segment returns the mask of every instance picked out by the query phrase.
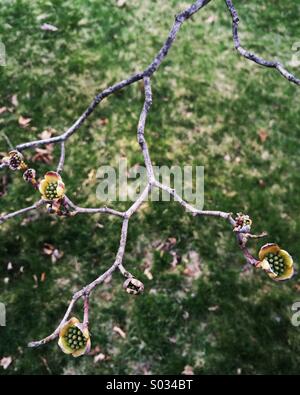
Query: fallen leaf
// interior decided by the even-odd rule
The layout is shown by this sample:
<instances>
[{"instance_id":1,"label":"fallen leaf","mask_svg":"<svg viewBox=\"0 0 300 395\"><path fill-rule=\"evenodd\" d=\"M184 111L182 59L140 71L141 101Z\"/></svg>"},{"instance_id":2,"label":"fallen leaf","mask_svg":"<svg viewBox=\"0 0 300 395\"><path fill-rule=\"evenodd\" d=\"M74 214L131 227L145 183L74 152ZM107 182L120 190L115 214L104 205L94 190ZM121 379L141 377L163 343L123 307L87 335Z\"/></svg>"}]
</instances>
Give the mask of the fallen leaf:
<instances>
[{"instance_id":1,"label":"fallen leaf","mask_svg":"<svg viewBox=\"0 0 300 395\"><path fill-rule=\"evenodd\" d=\"M183 372L181 373L184 375L194 375L193 367L189 365L186 365L184 368Z\"/></svg>"},{"instance_id":2,"label":"fallen leaf","mask_svg":"<svg viewBox=\"0 0 300 395\"><path fill-rule=\"evenodd\" d=\"M38 278L36 274L34 274L33 277L34 281L34 285L33 288L38 288Z\"/></svg>"},{"instance_id":3,"label":"fallen leaf","mask_svg":"<svg viewBox=\"0 0 300 395\"><path fill-rule=\"evenodd\" d=\"M186 276L191 277L195 279L198 279L202 273L201 268L200 262L200 258L199 254L195 251L190 251L188 254L186 266L183 272Z\"/></svg>"},{"instance_id":4,"label":"fallen leaf","mask_svg":"<svg viewBox=\"0 0 300 395\"><path fill-rule=\"evenodd\" d=\"M88 354L88 355L93 356L97 355L101 350L98 344L97 346L96 344L95 348L92 349Z\"/></svg>"},{"instance_id":5,"label":"fallen leaf","mask_svg":"<svg viewBox=\"0 0 300 395\"><path fill-rule=\"evenodd\" d=\"M11 102L14 107L17 107L19 104L17 96L17 94L14 94L11 98Z\"/></svg>"},{"instance_id":6,"label":"fallen leaf","mask_svg":"<svg viewBox=\"0 0 300 395\"><path fill-rule=\"evenodd\" d=\"M49 31L53 32L58 31L58 28L55 26L51 24L45 23L41 25L40 28L45 31Z\"/></svg>"},{"instance_id":7,"label":"fallen leaf","mask_svg":"<svg viewBox=\"0 0 300 395\"><path fill-rule=\"evenodd\" d=\"M217 16L213 14L214 15L209 16L206 20L207 25L208 24L211 24L217 21L218 17Z\"/></svg>"},{"instance_id":8,"label":"fallen leaf","mask_svg":"<svg viewBox=\"0 0 300 395\"><path fill-rule=\"evenodd\" d=\"M219 309L219 305L216 305L208 307L208 311L213 312L218 310Z\"/></svg>"},{"instance_id":9,"label":"fallen leaf","mask_svg":"<svg viewBox=\"0 0 300 395\"><path fill-rule=\"evenodd\" d=\"M183 319L186 320L188 319L190 315L189 314L187 311L184 311L183 315Z\"/></svg>"},{"instance_id":10,"label":"fallen leaf","mask_svg":"<svg viewBox=\"0 0 300 395\"><path fill-rule=\"evenodd\" d=\"M153 274L152 276L151 270L148 266L144 271L144 273L149 280L152 280L153 278Z\"/></svg>"},{"instance_id":11,"label":"fallen leaf","mask_svg":"<svg viewBox=\"0 0 300 395\"><path fill-rule=\"evenodd\" d=\"M178 253L174 251L170 251L170 254L173 258L170 265L171 265L172 268L175 269L177 265L181 262L181 257Z\"/></svg>"},{"instance_id":12,"label":"fallen leaf","mask_svg":"<svg viewBox=\"0 0 300 395\"><path fill-rule=\"evenodd\" d=\"M94 359L94 363L97 363L105 360L106 359L106 355L102 353L97 354L99 355L95 355Z\"/></svg>"},{"instance_id":13,"label":"fallen leaf","mask_svg":"<svg viewBox=\"0 0 300 395\"><path fill-rule=\"evenodd\" d=\"M53 252L55 248L54 246L48 243L45 243L43 249L44 254L48 255L52 255Z\"/></svg>"},{"instance_id":14,"label":"fallen leaf","mask_svg":"<svg viewBox=\"0 0 300 395\"><path fill-rule=\"evenodd\" d=\"M13 268L13 266L11 262L9 262L7 266L7 270L12 270Z\"/></svg>"},{"instance_id":15,"label":"fallen leaf","mask_svg":"<svg viewBox=\"0 0 300 395\"><path fill-rule=\"evenodd\" d=\"M88 175L84 181L83 184L83 186L88 186L90 184L94 183L96 178L96 171L97 170L93 169L89 171Z\"/></svg>"},{"instance_id":16,"label":"fallen leaf","mask_svg":"<svg viewBox=\"0 0 300 395\"><path fill-rule=\"evenodd\" d=\"M12 357L10 356L6 357L3 357L0 361L0 366L2 366L4 370L5 370L9 367L12 362Z\"/></svg>"},{"instance_id":17,"label":"fallen leaf","mask_svg":"<svg viewBox=\"0 0 300 395\"><path fill-rule=\"evenodd\" d=\"M126 1L128 0L117 0L117 5L118 7L122 7L126 5Z\"/></svg>"},{"instance_id":18,"label":"fallen leaf","mask_svg":"<svg viewBox=\"0 0 300 395\"><path fill-rule=\"evenodd\" d=\"M49 165L53 160L53 152L54 148L53 146L49 144L50 145L46 145L45 148L36 148L35 150L36 154L32 157L32 161L35 162L39 161L45 163Z\"/></svg>"},{"instance_id":19,"label":"fallen leaf","mask_svg":"<svg viewBox=\"0 0 300 395\"><path fill-rule=\"evenodd\" d=\"M177 241L178 240L174 237L170 237L165 241L160 243L156 248L157 251L169 251L176 245Z\"/></svg>"},{"instance_id":20,"label":"fallen leaf","mask_svg":"<svg viewBox=\"0 0 300 395\"><path fill-rule=\"evenodd\" d=\"M100 126L104 126L108 124L109 122L108 118L101 118L100 120L99 118L98 124L99 122Z\"/></svg>"},{"instance_id":21,"label":"fallen leaf","mask_svg":"<svg viewBox=\"0 0 300 395\"><path fill-rule=\"evenodd\" d=\"M51 129L47 129L45 130L39 134L40 139L42 139L42 140L50 138L52 136L53 132Z\"/></svg>"},{"instance_id":22,"label":"fallen leaf","mask_svg":"<svg viewBox=\"0 0 300 395\"><path fill-rule=\"evenodd\" d=\"M63 257L64 253L56 248L51 244L49 243L45 243L43 247L43 250L44 254L50 256L53 264Z\"/></svg>"},{"instance_id":23,"label":"fallen leaf","mask_svg":"<svg viewBox=\"0 0 300 395\"><path fill-rule=\"evenodd\" d=\"M44 272L42 272L41 276L40 281L43 282L46 280L46 273Z\"/></svg>"},{"instance_id":24,"label":"fallen leaf","mask_svg":"<svg viewBox=\"0 0 300 395\"><path fill-rule=\"evenodd\" d=\"M0 110L0 114L1 114L7 111L8 110L7 107L3 106L5 107L1 107Z\"/></svg>"},{"instance_id":25,"label":"fallen leaf","mask_svg":"<svg viewBox=\"0 0 300 395\"><path fill-rule=\"evenodd\" d=\"M105 285L106 284L110 283L112 279L112 275L111 275L107 277L104 281Z\"/></svg>"},{"instance_id":26,"label":"fallen leaf","mask_svg":"<svg viewBox=\"0 0 300 395\"><path fill-rule=\"evenodd\" d=\"M26 118L22 116L20 116L18 120L19 125L24 128L28 126L29 126L30 122L31 122L31 118Z\"/></svg>"},{"instance_id":27,"label":"fallen leaf","mask_svg":"<svg viewBox=\"0 0 300 395\"><path fill-rule=\"evenodd\" d=\"M262 179L260 179L259 182L259 186L262 188L264 188L266 185L265 181Z\"/></svg>"},{"instance_id":28,"label":"fallen leaf","mask_svg":"<svg viewBox=\"0 0 300 395\"><path fill-rule=\"evenodd\" d=\"M114 326L113 329L113 331L117 333L119 335L124 339L126 338L126 334L120 327L116 326Z\"/></svg>"},{"instance_id":29,"label":"fallen leaf","mask_svg":"<svg viewBox=\"0 0 300 395\"><path fill-rule=\"evenodd\" d=\"M267 140L268 136L268 132L264 129L260 129L258 133L259 137L261 142L263 143Z\"/></svg>"}]
</instances>

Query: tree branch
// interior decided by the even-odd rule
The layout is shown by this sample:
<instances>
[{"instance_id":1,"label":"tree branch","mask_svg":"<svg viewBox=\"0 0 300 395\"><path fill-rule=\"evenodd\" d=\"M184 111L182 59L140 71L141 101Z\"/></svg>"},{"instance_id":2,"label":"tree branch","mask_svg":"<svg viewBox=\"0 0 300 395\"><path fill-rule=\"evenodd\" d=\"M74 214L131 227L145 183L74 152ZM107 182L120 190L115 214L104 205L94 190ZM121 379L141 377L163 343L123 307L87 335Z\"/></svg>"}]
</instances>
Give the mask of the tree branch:
<instances>
[{"instance_id":1,"label":"tree branch","mask_svg":"<svg viewBox=\"0 0 300 395\"><path fill-rule=\"evenodd\" d=\"M232 22L233 38L235 47L238 52L244 57L262 66L275 69L285 78L289 81L294 83L300 86L300 79L297 78L284 67L280 62L276 61L269 61L262 58L253 53L248 51L242 47L240 41L239 37L238 32L239 19L238 14L231 0L224 0L228 8L232 18Z\"/></svg>"},{"instance_id":2,"label":"tree branch","mask_svg":"<svg viewBox=\"0 0 300 395\"><path fill-rule=\"evenodd\" d=\"M181 198L175 190L155 179L154 172L145 135L146 120L152 104L151 77L156 72L168 53L176 38L178 32L183 23L207 4L211 0L198 0L182 12L176 15L173 25L165 42L153 60L144 71L135 74L105 89L97 94L89 106L70 128L60 135L45 139L33 141L21 144L15 148L20 151L42 145L60 143L61 152L57 170L58 174L63 171L65 157L65 143L80 127L103 99L120 90L140 80L144 82L144 101L137 128L137 139L143 155L147 171L147 185L138 198L124 213L107 207L93 208L85 208L77 206L66 195L61 199L66 209L70 211L70 215L81 214L110 214L122 218L122 226L119 247L113 264L102 274L89 284L85 286L74 294L71 300L63 318L53 333L41 340L29 343L29 347L36 347L49 342L59 336L60 328L67 322L74 307L78 300L83 299L84 325L88 326L89 297L92 291L113 273L117 268L125 278L132 276L125 268L123 264L127 238L129 221L132 215L137 212L148 197L154 187L163 190L173 197L178 203L194 216L204 216L226 219L234 231L237 224L231 213L220 211L199 210ZM231 14L233 22L233 36L236 49L245 57L263 66L277 69L288 80L299 85L300 81L286 70L279 62L269 62L245 50L240 44L238 33L238 16L231 0L224 0ZM264 236L235 231L234 235L248 264L255 266L258 262L250 253L246 246L247 240ZM0 224L15 216L25 213L49 202L42 199L34 205L0 217ZM0 169L8 165L2 162Z\"/></svg>"}]
</instances>

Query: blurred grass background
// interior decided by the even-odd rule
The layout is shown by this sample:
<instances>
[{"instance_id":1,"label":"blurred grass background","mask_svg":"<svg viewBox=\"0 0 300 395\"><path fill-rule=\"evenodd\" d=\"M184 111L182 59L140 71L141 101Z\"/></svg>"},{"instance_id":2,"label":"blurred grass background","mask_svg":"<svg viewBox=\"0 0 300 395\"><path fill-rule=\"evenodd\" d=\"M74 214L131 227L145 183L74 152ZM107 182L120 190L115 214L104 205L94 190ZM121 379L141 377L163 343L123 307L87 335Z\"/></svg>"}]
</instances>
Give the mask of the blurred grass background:
<instances>
[{"instance_id":1,"label":"blurred grass background","mask_svg":"<svg viewBox=\"0 0 300 395\"><path fill-rule=\"evenodd\" d=\"M95 363L93 356L74 359L63 354L55 342L36 350L28 349L26 343L48 335L58 324L73 292L92 280L112 264L119 243L120 219L101 216L80 216L70 219L61 219L46 215L43 211L7 222L0 227L0 301L7 306L7 327L0 327L0 357L12 357L12 364L0 374L180 374L189 365L196 374L299 374L300 352L300 329L291 325L291 304L300 299L300 283L298 277L284 284L273 283L261 271L243 270L244 262L228 225L217 219L191 218L177 204L160 202L145 205L133 218L130 225L125 263L127 268L145 283L145 295L136 298L124 293L120 273L92 294L90 319L94 354L104 354L105 359ZM268 241L278 243L292 254L297 262L300 255L299 114L299 88L290 84L274 71L262 68L238 56L233 48L230 17L223 1L214 0L184 25L169 55L153 78L154 103L147 122L146 133L154 165L205 165L205 208L247 212L254 218L254 232L269 231ZM123 6L116 0L54 0L48 1L2 0L0 8L0 39L6 46L7 66L0 67L1 107L8 108L0 116L0 127L15 144L38 138L41 132L51 129L53 135L59 134L71 125L88 105L95 94L109 85L145 68L162 45L173 21L173 16L190 3L181 1L127 0ZM67 156L64 177L69 197L83 206L99 206L104 203L96 200L96 169L103 164L116 165L119 158L127 158L130 167L143 162L136 138L136 126L143 101L142 84L136 84L106 99L67 144ZM241 20L240 28L243 45L267 58L278 58L294 72L300 74L292 59L292 47L299 39L299 2L267 0L251 2L241 0L236 4ZM1 212L9 212L33 203L39 197L22 180L19 174L2 171L0 178L1 194ZM41 175L56 164L60 152L56 146L50 165L38 160L31 162L35 152L26 150L26 158ZM53 264L50 256L45 254L45 242L65 254ZM173 258L167 246L169 237L174 244L171 251L181 258L175 268L171 265ZM58 32L43 31L40 26L44 23L56 25ZM19 116L32 119L26 128L20 126ZM256 253L264 242L253 241L251 246ZM125 340L112 329L119 326L126 334ZM119 210L128 207L129 202L114 204ZM6 142L1 138L0 152L7 151ZM147 267L153 273L152 281L144 272ZM74 313L81 316L80 304Z\"/></svg>"}]
</instances>

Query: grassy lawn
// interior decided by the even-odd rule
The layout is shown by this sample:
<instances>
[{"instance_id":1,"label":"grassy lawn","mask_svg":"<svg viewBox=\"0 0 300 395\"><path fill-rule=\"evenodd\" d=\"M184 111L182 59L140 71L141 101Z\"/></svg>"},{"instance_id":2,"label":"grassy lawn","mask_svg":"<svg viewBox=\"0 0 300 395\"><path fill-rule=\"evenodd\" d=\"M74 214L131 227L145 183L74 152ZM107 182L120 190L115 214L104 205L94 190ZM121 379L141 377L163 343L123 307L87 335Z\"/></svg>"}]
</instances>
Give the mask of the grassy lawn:
<instances>
[{"instance_id":1,"label":"grassy lawn","mask_svg":"<svg viewBox=\"0 0 300 395\"><path fill-rule=\"evenodd\" d=\"M299 276L286 283L273 283L262 271L245 270L243 257L237 247L230 228L223 220L194 218L175 203L158 202L145 204L130 223L124 266L145 283L145 294L136 298L122 291L123 276L116 272L111 281L96 289L91 298L91 318L92 347L105 355L105 360L95 363L93 355L75 359L62 354L55 341L35 351L26 347L27 342L47 336L58 324L73 292L92 280L111 265L118 247L121 222L119 218L96 215L67 219L50 216L43 211L8 221L0 227L0 299L7 307L7 327L0 327L0 357L12 356L12 362L6 370L0 367L0 374L180 374L188 364L196 374L299 374L300 354L300 329L291 325L291 305L300 298ZM254 220L253 232L268 231L267 242L275 242L290 252L297 264L300 253L299 183L300 115L299 87L290 84L273 70L262 68L238 56L233 48L230 17L223 0L214 0L183 26L171 51L152 81L154 101L147 123L146 133L153 162L157 165L205 165L205 209L217 209L232 212L246 211ZM189 1L128 0L123 8L114 0L2 0L0 8L0 40L6 45L7 65L0 68L0 106L9 109L0 115L0 132L5 132L14 145L37 138L45 129L56 135L67 129L86 108L96 93L109 85L145 68L160 48L173 21L174 14L188 5ZM102 165L116 165L119 158L126 158L130 167L144 162L136 140L136 128L143 99L142 84L135 84L105 100L67 144L67 159L63 176L69 196L80 205L97 207L106 203L96 199L96 169ZM279 58L286 66L292 61L292 45L300 39L299 2L257 1L240 0L236 5L240 15L241 39L246 47L267 58ZM0 171L1 212L12 211L34 203L39 197L16 173ZM55 147L50 165L38 160L32 163L40 175L56 166L60 151ZM173 258L167 248L157 248L169 238L176 238L172 251L182 258L175 268L171 265ZM50 244L64 254L55 264L45 252L45 243ZM45 22L56 25L58 32L44 31L39 27ZM257 252L264 241L251 241L252 252ZM19 116L32 119L27 127L20 127ZM193 263L198 269L196 275L187 275L187 269ZM26 160L31 163L36 151L25 151ZM118 209L129 207L130 202L118 202L113 205ZM117 325L127 334L123 339L113 329ZM0 153L7 151L6 141L0 138ZM153 277L151 281L143 271L149 266ZM292 64L288 68L299 76L300 70ZM81 315L79 304L74 313Z\"/></svg>"}]
</instances>

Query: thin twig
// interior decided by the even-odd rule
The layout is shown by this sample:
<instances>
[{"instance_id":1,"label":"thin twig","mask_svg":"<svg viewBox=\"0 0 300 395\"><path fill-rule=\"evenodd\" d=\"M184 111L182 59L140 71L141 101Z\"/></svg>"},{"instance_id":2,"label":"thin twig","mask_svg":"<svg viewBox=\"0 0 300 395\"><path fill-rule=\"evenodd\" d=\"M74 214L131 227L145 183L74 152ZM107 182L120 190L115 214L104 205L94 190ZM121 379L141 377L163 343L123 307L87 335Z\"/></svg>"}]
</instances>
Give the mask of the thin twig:
<instances>
[{"instance_id":1,"label":"thin twig","mask_svg":"<svg viewBox=\"0 0 300 395\"><path fill-rule=\"evenodd\" d=\"M21 144L16 147L19 152L29 148L33 148L38 146L65 141L76 132L103 99L120 90L146 77L152 76L159 67L162 62L167 55L173 43L182 24L194 14L211 1L212 0L197 0L196 2L175 17L175 21L163 46L150 64L148 65L144 71L136 73L128 78L105 89L97 95L89 106L84 112L69 129L59 136L57 136L45 139L37 140Z\"/></svg>"},{"instance_id":2,"label":"thin twig","mask_svg":"<svg viewBox=\"0 0 300 395\"><path fill-rule=\"evenodd\" d=\"M24 208L8 214L0 216L0 225L9 219L10 219L16 216L18 216L28 212L36 209L47 203L42 199L36 203L31 206Z\"/></svg>"},{"instance_id":3,"label":"thin twig","mask_svg":"<svg viewBox=\"0 0 300 395\"><path fill-rule=\"evenodd\" d=\"M297 78L291 73L278 61L269 61L264 59L249 51L242 47L240 41L239 37L238 32L239 19L238 14L231 0L224 0L230 12L232 19L232 24L233 36L234 44L236 49L241 55L250 60L262 66L269 68L273 68L277 70L281 75L289 81L294 83L300 86L300 79Z\"/></svg>"},{"instance_id":4,"label":"thin twig","mask_svg":"<svg viewBox=\"0 0 300 395\"><path fill-rule=\"evenodd\" d=\"M65 159L65 143L63 140L60 145L61 151L59 163L57 167L57 173L61 173L63 170Z\"/></svg>"},{"instance_id":5,"label":"thin twig","mask_svg":"<svg viewBox=\"0 0 300 395\"><path fill-rule=\"evenodd\" d=\"M121 212L107 207L93 208L85 208L77 206L65 195L64 202L72 214L88 214L107 213L122 218L122 228L118 251L114 263L102 274L89 284L85 286L74 294L62 320L52 334L39 341L29 343L29 347L37 347L58 337L61 328L67 321L77 301L83 298L84 306L84 324L88 326L89 297L92 291L106 279L118 268L125 277L131 276L123 264L127 238L129 220L139 209L146 200L154 187L167 192L178 203L194 216L203 216L222 218L229 222L231 227L235 229L236 223L231 213L220 211L199 210L181 198L174 189L156 180L145 136L145 127L148 114L152 103L151 78L167 55L175 39L180 28L185 21L211 1L209 0L198 0L182 12L175 16L175 21L164 44L152 61L143 72L139 72L105 89L97 95L89 106L70 128L60 135L46 139L33 141L18 145L16 148L20 151L31 148L52 143L60 143L61 153L57 170L58 174L63 170L65 155L65 141L76 132L103 99L120 90L140 80L144 81L144 103L141 111L137 129L137 138L146 164L148 183L138 198L127 211ZM276 68L285 78L299 85L300 81L286 70L279 62L268 62L247 51L241 47L238 35L238 16L231 0L225 0L233 20L233 35L236 49L245 57L263 66ZM235 232L238 244L247 262L253 266L257 264L257 259L253 257L246 246L247 238L258 238L264 236ZM0 224L8 219L39 207L48 202L41 200L34 205L0 217ZM8 165L3 163L0 168Z\"/></svg>"},{"instance_id":6,"label":"thin twig","mask_svg":"<svg viewBox=\"0 0 300 395\"><path fill-rule=\"evenodd\" d=\"M33 341L28 344L29 347L37 347L47 343L53 340L58 337L61 328L67 321L77 301L84 296L89 296L93 289L100 284L114 272L118 267L122 263L125 251L127 237L128 227L128 219L124 219L122 226L120 242L118 251L114 262L112 266L92 282L74 294L66 312L65 315L59 325L52 334L39 341Z\"/></svg>"}]
</instances>

